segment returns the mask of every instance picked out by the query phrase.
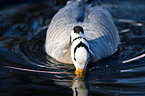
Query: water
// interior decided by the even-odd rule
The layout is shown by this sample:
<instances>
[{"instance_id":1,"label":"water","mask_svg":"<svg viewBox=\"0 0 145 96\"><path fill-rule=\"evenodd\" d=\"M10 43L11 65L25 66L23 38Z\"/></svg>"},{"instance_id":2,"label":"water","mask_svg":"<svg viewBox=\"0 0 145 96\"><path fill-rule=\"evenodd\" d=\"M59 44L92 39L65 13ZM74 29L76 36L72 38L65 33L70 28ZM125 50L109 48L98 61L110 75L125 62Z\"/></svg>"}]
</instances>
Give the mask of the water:
<instances>
[{"instance_id":1,"label":"water","mask_svg":"<svg viewBox=\"0 0 145 96\"><path fill-rule=\"evenodd\" d=\"M73 94L77 94L80 96L141 96L145 95L145 40L145 11L145 1L141 0L132 0L128 1L122 0L123 1L113 0L102 0L102 6L109 11L112 15L119 31L121 40L117 53L112 56L99 61L98 62L88 66L86 77L84 81L79 81L75 79L74 66L69 64L63 64L46 55L44 48L44 44L46 31L51 19L57 11L65 5L66 0L64 0L60 3L61 0L44 0L43 2L40 0L34 2L34 0L22 0L22 2L16 2L8 0L0 1L0 60L0 96L73 96Z\"/></svg>"}]
</instances>

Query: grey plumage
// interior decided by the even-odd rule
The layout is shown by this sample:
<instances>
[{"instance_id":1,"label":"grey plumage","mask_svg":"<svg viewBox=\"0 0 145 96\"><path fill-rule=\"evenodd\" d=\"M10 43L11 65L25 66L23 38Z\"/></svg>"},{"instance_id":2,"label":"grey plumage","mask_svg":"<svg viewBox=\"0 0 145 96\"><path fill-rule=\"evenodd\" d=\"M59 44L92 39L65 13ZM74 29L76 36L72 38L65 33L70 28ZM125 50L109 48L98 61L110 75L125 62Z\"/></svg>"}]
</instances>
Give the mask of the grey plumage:
<instances>
[{"instance_id":1,"label":"grey plumage","mask_svg":"<svg viewBox=\"0 0 145 96\"><path fill-rule=\"evenodd\" d=\"M70 53L70 45L71 47L70 40L70 34L74 26L81 26L83 27L85 36L89 44L91 50L94 54L95 55L90 57L92 58L90 58L92 62L95 62L100 59L111 55L116 52L119 42L119 35L115 25L109 12L105 10L100 6L99 5L90 3L88 5L87 2L79 0L77 1L72 1L68 3L65 7L59 10L53 18L48 29L46 37L45 47L46 53L54 58L59 61L65 63L72 63L72 61Z\"/></svg>"}]
</instances>

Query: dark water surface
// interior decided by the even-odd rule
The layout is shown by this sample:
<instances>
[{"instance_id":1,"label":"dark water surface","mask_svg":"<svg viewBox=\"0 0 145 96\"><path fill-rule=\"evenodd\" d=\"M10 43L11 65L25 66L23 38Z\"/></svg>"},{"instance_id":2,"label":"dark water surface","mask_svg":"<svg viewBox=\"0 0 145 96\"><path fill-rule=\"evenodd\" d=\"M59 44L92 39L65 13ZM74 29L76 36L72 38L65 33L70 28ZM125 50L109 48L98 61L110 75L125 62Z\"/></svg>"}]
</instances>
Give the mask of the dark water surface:
<instances>
[{"instance_id":1,"label":"dark water surface","mask_svg":"<svg viewBox=\"0 0 145 96\"><path fill-rule=\"evenodd\" d=\"M46 55L44 51L44 44L46 31L51 19L58 10L64 6L67 0L44 0L42 3L42 0L20 0L14 0L1 0L0 3L0 96L73 96L73 94L77 94L79 96L145 96L145 0L102 0L102 6L110 12L114 18L117 27L120 33L121 42L119 46L118 52L112 56L99 61L96 63L88 66L88 68L86 76L85 81L80 81L76 80L74 72L75 70L73 65L59 63L52 58Z\"/></svg>"}]
</instances>

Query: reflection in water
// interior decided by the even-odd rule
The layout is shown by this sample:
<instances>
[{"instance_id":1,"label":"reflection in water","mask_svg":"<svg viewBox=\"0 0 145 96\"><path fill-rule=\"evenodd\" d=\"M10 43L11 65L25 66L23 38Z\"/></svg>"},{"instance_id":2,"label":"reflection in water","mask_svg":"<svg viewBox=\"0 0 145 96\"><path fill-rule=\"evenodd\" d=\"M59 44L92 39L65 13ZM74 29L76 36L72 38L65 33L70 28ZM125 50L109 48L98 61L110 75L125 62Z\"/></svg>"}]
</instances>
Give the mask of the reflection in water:
<instances>
[{"instance_id":1,"label":"reflection in water","mask_svg":"<svg viewBox=\"0 0 145 96\"><path fill-rule=\"evenodd\" d=\"M83 80L79 80L74 78L72 86L73 94L73 96L91 96L89 95L90 93L89 88L87 83L85 83L87 82ZM76 76L76 78L77 78L77 77Z\"/></svg>"},{"instance_id":2,"label":"reflection in water","mask_svg":"<svg viewBox=\"0 0 145 96\"><path fill-rule=\"evenodd\" d=\"M123 61L122 63L127 63L141 58L145 57L145 54L143 54L141 55L128 60Z\"/></svg>"}]
</instances>

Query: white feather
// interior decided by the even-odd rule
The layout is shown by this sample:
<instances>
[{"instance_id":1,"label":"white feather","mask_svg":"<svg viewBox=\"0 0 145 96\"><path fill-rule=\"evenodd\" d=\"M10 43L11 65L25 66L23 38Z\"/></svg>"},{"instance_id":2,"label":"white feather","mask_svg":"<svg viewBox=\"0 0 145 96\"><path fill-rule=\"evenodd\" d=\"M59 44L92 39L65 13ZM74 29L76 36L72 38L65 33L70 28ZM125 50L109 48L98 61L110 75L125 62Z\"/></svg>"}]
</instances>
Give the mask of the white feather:
<instances>
[{"instance_id":1,"label":"white feather","mask_svg":"<svg viewBox=\"0 0 145 96\"><path fill-rule=\"evenodd\" d=\"M81 47L77 49L76 52L75 56L76 60L77 61L75 61L77 65L75 65L75 62L74 65L78 67L76 67L76 68L80 67L78 68L83 69L87 66L87 65L89 57L88 54L89 56L89 54L85 48L83 47Z\"/></svg>"}]
</instances>

